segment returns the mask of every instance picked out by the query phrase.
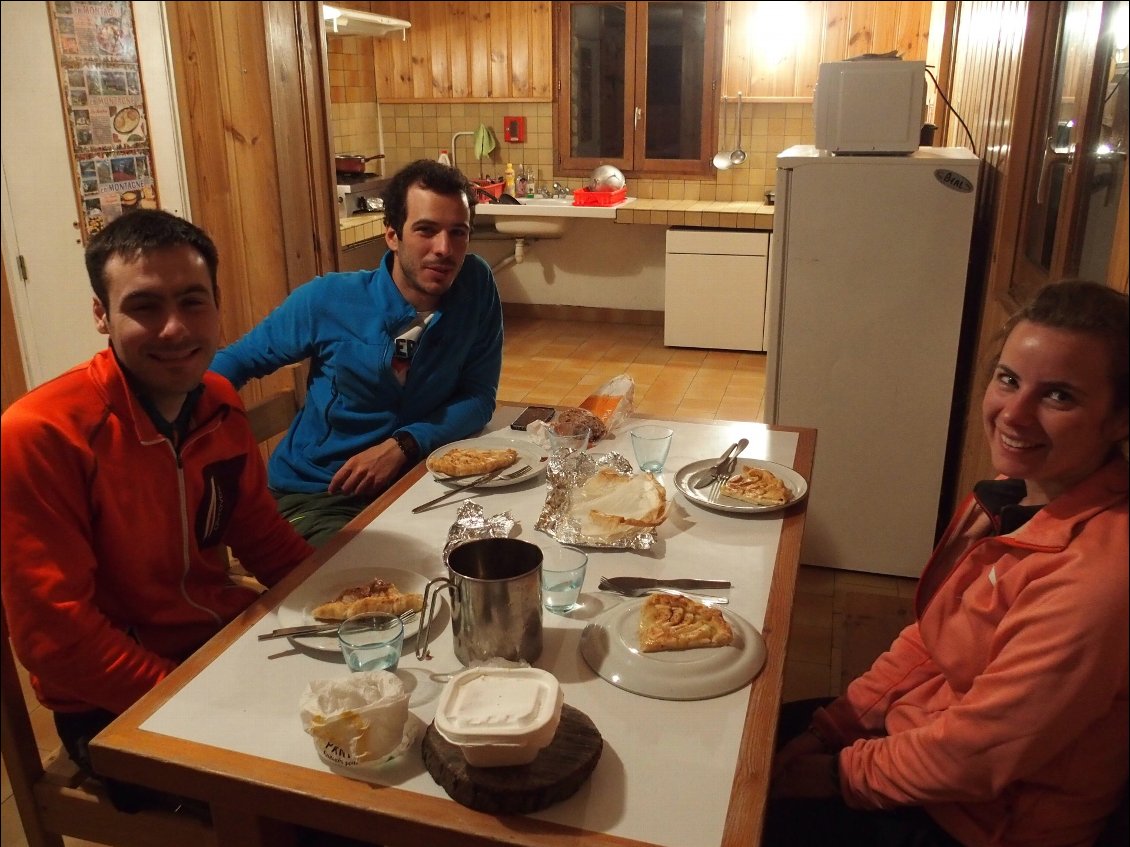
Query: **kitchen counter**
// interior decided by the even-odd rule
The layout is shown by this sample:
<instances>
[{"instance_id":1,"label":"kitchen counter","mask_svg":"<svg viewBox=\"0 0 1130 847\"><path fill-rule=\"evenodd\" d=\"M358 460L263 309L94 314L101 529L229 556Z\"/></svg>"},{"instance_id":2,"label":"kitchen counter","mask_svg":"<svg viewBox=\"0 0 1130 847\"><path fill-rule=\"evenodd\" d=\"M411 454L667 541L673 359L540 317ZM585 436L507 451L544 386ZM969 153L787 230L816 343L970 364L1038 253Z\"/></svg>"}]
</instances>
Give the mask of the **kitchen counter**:
<instances>
[{"instance_id":1,"label":"kitchen counter","mask_svg":"<svg viewBox=\"0 0 1130 847\"><path fill-rule=\"evenodd\" d=\"M617 210L616 223L639 224L655 224L673 226L772 231L774 207L759 201L726 201L647 199L640 198L629 206Z\"/></svg>"},{"instance_id":2,"label":"kitchen counter","mask_svg":"<svg viewBox=\"0 0 1130 847\"><path fill-rule=\"evenodd\" d=\"M672 226L772 231L774 207L763 202L650 199L638 198L615 210L615 222L622 224L646 224ZM384 236L384 216L380 213L354 215L339 220L342 247L369 239Z\"/></svg>"},{"instance_id":3,"label":"kitchen counter","mask_svg":"<svg viewBox=\"0 0 1130 847\"><path fill-rule=\"evenodd\" d=\"M339 225L341 246L345 247L363 241L384 236L385 227L383 213L372 213L370 214L355 214L347 218L339 218Z\"/></svg>"}]
</instances>

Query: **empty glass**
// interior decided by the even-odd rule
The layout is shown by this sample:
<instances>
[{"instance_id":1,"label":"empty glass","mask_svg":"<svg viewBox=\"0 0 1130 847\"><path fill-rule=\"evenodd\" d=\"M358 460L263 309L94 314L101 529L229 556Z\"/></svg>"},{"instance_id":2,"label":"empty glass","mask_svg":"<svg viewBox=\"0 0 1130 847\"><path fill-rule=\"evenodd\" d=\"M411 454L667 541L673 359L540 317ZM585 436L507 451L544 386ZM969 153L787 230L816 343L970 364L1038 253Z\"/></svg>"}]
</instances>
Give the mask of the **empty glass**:
<instances>
[{"instance_id":1,"label":"empty glass","mask_svg":"<svg viewBox=\"0 0 1130 847\"><path fill-rule=\"evenodd\" d=\"M587 450L591 433L588 428L577 429L570 434L559 434L551 426L547 431L551 453L556 454L560 452L569 453Z\"/></svg>"},{"instance_id":2,"label":"empty glass","mask_svg":"<svg viewBox=\"0 0 1130 847\"><path fill-rule=\"evenodd\" d=\"M548 611L563 614L579 607L579 595L584 581L587 564L587 554L578 548L557 544L540 544L543 556L541 571L541 578L543 605Z\"/></svg>"},{"instance_id":3,"label":"empty glass","mask_svg":"<svg viewBox=\"0 0 1130 847\"><path fill-rule=\"evenodd\" d=\"M633 449L638 465L641 470L657 474L662 472L669 452L673 435L673 429L656 425L645 425L634 428L630 432Z\"/></svg>"},{"instance_id":4,"label":"empty glass","mask_svg":"<svg viewBox=\"0 0 1130 847\"><path fill-rule=\"evenodd\" d=\"M402 650L404 633L403 623L397 616L385 613L364 613L349 618L342 623L338 631L339 645L347 664L352 671L396 670Z\"/></svg>"}]
</instances>

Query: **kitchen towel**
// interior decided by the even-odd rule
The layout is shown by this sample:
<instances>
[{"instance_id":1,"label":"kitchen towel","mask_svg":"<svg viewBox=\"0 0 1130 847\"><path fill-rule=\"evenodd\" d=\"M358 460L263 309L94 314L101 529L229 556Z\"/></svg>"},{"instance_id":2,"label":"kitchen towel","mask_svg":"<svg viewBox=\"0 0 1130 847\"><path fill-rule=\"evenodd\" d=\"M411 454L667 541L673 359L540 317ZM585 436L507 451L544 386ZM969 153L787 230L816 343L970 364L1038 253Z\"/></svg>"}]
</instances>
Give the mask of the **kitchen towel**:
<instances>
[{"instance_id":1,"label":"kitchen towel","mask_svg":"<svg viewBox=\"0 0 1130 847\"><path fill-rule=\"evenodd\" d=\"M475 147L475 153L480 162L480 176L482 173L482 159L490 154L497 146L497 141L492 130L484 124L480 124L474 135Z\"/></svg>"}]
</instances>

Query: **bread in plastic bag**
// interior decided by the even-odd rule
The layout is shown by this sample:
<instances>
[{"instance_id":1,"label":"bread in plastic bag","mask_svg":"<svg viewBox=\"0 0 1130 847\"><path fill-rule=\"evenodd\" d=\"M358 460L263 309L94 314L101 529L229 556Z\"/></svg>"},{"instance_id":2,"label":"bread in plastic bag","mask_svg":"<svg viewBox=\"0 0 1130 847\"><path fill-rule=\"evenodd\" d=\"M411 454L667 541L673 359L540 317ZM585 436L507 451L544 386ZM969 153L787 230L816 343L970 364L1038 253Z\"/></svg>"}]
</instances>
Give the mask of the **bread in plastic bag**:
<instances>
[{"instance_id":1,"label":"bread in plastic bag","mask_svg":"<svg viewBox=\"0 0 1130 847\"><path fill-rule=\"evenodd\" d=\"M401 754L414 740L416 723L409 720L408 702L409 696L402 681L393 673L386 671L357 672L344 679L310 681L300 700L300 716L303 728L314 739L319 755L330 764L348 767L377 763Z\"/></svg>"},{"instance_id":2,"label":"bread in plastic bag","mask_svg":"<svg viewBox=\"0 0 1130 847\"><path fill-rule=\"evenodd\" d=\"M548 448L549 440L545 430L551 429L558 434L569 435L584 427L590 430L590 448L608 435L614 435L616 430L630 415L634 408L634 380L626 374L621 374L609 380L581 403L579 407L560 408L549 423L536 421L530 423L526 431L533 441L544 448Z\"/></svg>"},{"instance_id":3,"label":"bread in plastic bag","mask_svg":"<svg viewBox=\"0 0 1130 847\"><path fill-rule=\"evenodd\" d=\"M633 378L626 374L621 374L610 379L580 403L580 408L589 411L603 423L609 435L613 435L634 410L634 394L635 384Z\"/></svg>"}]
</instances>

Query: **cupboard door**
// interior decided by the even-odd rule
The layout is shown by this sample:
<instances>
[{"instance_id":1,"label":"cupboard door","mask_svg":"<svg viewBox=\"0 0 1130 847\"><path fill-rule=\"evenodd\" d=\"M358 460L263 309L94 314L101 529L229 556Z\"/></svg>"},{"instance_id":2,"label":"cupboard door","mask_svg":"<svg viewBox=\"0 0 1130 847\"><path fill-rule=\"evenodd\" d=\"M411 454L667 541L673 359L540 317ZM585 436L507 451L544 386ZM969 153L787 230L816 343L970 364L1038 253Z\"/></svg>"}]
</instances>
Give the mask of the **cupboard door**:
<instances>
[{"instance_id":1,"label":"cupboard door","mask_svg":"<svg viewBox=\"0 0 1130 847\"><path fill-rule=\"evenodd\" d=\"M763 352L767 259L766 255L746 255L667 252L664 306L664 345Z\"/></svg>"}]
</instances>

